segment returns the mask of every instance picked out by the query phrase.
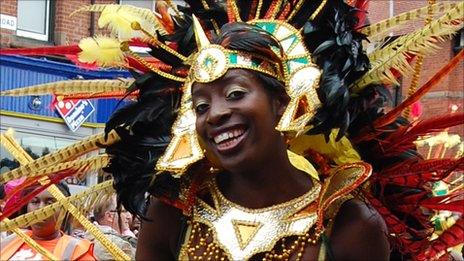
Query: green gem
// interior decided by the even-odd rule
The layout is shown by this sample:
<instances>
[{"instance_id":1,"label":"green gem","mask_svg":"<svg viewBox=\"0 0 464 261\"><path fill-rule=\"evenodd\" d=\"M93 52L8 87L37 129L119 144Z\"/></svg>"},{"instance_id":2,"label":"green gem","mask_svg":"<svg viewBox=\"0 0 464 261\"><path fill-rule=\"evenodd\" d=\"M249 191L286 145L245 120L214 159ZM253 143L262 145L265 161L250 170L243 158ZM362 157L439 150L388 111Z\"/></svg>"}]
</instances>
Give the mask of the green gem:
<instances>
[{"instance_id":1,"label":"green gem","mask_svg":"<svg viewBox=\"0 0 464 261\"><path fill-rule=\"evenodd\" d=\"M231 64L237 64L237 54L233 53L231 54L229 54L229 60Z\"/></svg>"},{"instance_id":2,"label":"green gem","mask_svg":"<svg viewBox=\"0 0 464 261\"><path fill-rule=\"evenodd\" d=\"M260 22L256 24L256 25L270 33L274 33L276 29L276 25L275 23L267 22Z\"/></svg>"},{"instance_id":3,"label":"green gem","mask_svg":"<svg viewBox=\"0 0 464 261\"><path fill-rule=\"evenodd\" d=\"M309 63L307 58L305 57L301 57L297 58L289 60L289 62L292 61L290 62L295 62L304 64L308 64Z\"/></svg>"},{"instance_id":4,"label":"green gem","mask_svg":"<svg viewBox=\"0 0 464 261\"><path fill-rule=\"evenodd\" d=\"M214 62L215 62L214 58L213 58L209 56L205 58L204 62L204 66L208 68L212 66L213 66Z\"/></svg>"}]
</instances>

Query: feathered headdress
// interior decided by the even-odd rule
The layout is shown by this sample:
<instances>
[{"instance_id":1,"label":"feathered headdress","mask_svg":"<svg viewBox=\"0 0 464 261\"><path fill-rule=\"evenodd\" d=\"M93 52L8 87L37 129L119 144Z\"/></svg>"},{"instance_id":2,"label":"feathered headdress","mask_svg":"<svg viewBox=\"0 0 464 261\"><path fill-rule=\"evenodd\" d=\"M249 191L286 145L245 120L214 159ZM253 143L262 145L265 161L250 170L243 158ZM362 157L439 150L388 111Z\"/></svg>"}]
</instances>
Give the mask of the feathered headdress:
<instances>
[{"instance_id":1,"label":"feathered headdress","mask_svg":"<svg viewBox=\"0 0 464 261\"><path fill-rule=\"evenodd\" d=\"M449 208L456 210L456 195L430 200L428 183L444 178L452 172L464 168L462 158L422 161L414 149L413 142L419 135L463 123L462 113L430 120L413 125L400 116L402 111L415 102L457 65L464 56L462 51L446 66L400 105L387 113L382 110L390 93L385 86L397 83L398 77L416 71L408 64L414 57L427 54L437 48L436 43L445 39L462 27L464 3L442 1L365 27L365 9L369 1L311 0L194 1L186 0L187 6L174 6L171 1L157 1L156 11L121 5L96 5L80 8L75 12L100 12L99 26L109 28L111 35L84 39L76 46L29 49L0 50L0 54L52 54L73 55L82 63L94 66L113 66L129 68L135 79L106 81L75 81L60 89L52 84L2 93L6 95L29 95L50 92L66 97L94 98L129 95L137 97L137 101L114 113L105 128L107 135L117 137L117 141L106 145L102 139L97 142L112 156L105 170L113 174L115 187L127 210L143 215L147 192L189 213L190 208L205 176L200 174L211 167L203 158L194 128L195 116L191 107L190 87L195 82L210 82L219 78L230 68L243 68L257 72L271 85L283 85L291 100L277 128L297 136L290 144L290 149L307 157L318 166L322 178L329 174L329 169L334 165L362 160L372 164L374 172L361 194L385 219L391 235L403 253L426 258L440 256L443 245L451 246L460 242L446 239L446 232L430 246L428 241L431 225L423 209L438 209L437 202L445 202ZM380 39L392 30L414 20L422 19L431 13L436 16L426 26L387 43L378 44L369 54L363 50L363 41L370 37ZM33 166L31 177L42 175L45 162L39 159ZM25 168L19 168L3 177L16 178L27 174ZM453 229L461 234L463 230L460 220ZM136 53L137 46L149 49L148 53ZM55 169L67 166L56 164Z\"/></svg>"}]
</instances>

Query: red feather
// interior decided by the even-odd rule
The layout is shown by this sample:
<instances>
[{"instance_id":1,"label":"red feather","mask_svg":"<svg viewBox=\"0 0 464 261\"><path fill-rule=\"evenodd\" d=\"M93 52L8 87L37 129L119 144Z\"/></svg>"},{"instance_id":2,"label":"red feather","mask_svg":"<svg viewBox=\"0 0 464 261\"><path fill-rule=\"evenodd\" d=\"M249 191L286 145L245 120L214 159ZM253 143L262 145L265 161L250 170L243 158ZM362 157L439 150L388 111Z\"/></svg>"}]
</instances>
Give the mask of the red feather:
<instances>
[{"instance_id":1,"label":"red feather","mask_svg":"<svg viewBox=\"0 0 464 261\"><path fill-rule=\"evenodd\" d=\"M439 171L442 170L447 170L452 168L456 168L456 170L464 170L460 166L462 159L428 159L419 161L415 160L411 160L403 161L389 168L382 171L379 176L382 178L390 175L394 175L398 173L402 173L406 174L408 173L423 172L428 172L431 170Z\"/></svg>"},{"instance_id":2,"label":"red feather","mask_svg":"<svg viewBox=\"0 0 464 261\"><path fill-rule=\"evenodd\" d=\"M420 204L422 206L430 209L439 210L447 210L449 211L463 213L464 211L464 191L459 191L457 192L442 196L431 197L421 201Z\"/></svg>"},{"instance_id":3,"label":"red feather","mask_svg":"<svg viewBox=\"0 0 464 261\"><path fill-rule=\"evenodd\" d=\"M229 23L234 22L238 21L237 20L237 17L235 17L235 13L234 13L232 5L233 5L232 1L235 1L233 0L226 0L227 10L228 21Z\"/></svg>"},{"instance_id":4,"label":"red feather","mask_svg":"<svg viewBox=\"0 0 464 261\"><path fill-rule=\"evenodd\" d=\"M170 34L174 33L175 28L174 23L169 12L169 6L165 3L162 1L156 1L155 8L156 12L160 15L157 17L159 22L163 25L164 29Z\"/></svg>"},{"instance_id":5,"label":"red feather","mask_svg":"<svg viewBox=\"0 0 464 261\"><path fill-rule=\"evenodd\" d=\"M403 102L398 106L383 116L375 120L371 126L363 128L357 135L358 136L352 138L352 143L358 143L365 140L370 140L384 132L376 130L378 129L392 123L401 113L404 109L410 106L417 101L424 95L434 86L438 84L445 76L459 64L460 60L464 58L464 50L461 50L450 62L440 69L440 71L433 76L430 80L417 90L414 94L410 96Z\"/></svg>"},{"instance_id":6,"label":"red feather","mask_svg":"<svg viewBox=\"0 0 464 261\"><path fill-rule=\"evenodd\" d=\"M420 169L416 170L415 166L421 163L414 165L409 169L404 169L401 171L393 171L389 169L384 172L380 172L379 174L372 178L372 181L378 182L383 185L389 184L409 187L416 188L424 188L425 185L430 182L434 182L445 179L454 171L462 171L464 168L464 158L458 158L460 159L449 160L454 163L450 164L447 160L443 162L447 164L437 165L428 169ZM422 164L425 166L434 166L431 164Z\"/></svg>"},{"instance_id":7,"label":"red feather","mask_svg":"<svg viewBox=\"0 0 464 261\"><path fill-rule=\"evenodd\" d=\"M432 241L429 246L421 251L416 255L415 260L436 260L442 256L446 254L447 249L458 245L464 243L464 220L460 217L453 226L443 232L439 237Z\"/></svg>"},{"instance_id":8,"label":"red feather","mask_svg":"<svg viewBox=\"0 0 464 261\"><path fill-rule=\"evenodd\" d=\"M32 55L62 55L71 54L75 55L80 52L81 52L81 49L77 46L79 45L72 45L68 46L54 46L50 47L30 48L16 48L0 49L0 55L27 55L25 56Z\"/></svg>"},{"instance_id":9,"label":"red feather","mask_svg":"<svg viewBox=\"0 0 464 261\"><path fill-rule=\"evenodd\" d=\"M436 73L430 80L417 90L414 94L409 97L397 107L388 113L384 116L374 121L373 126L377 128L384 126L390 123L407 107L408 107L418 100L434 86L439 82L452 70L459 64L460 60L464 58L464 50L461 50L456 56Z\"/></svg>"},{"instance_id":10,"label":"red feather","mask_svg":"<svg viewBox=\"0 0 464 261\"><path fill-rule=\"evenodd\" d=\"M369 0L358 0L354 3L354 7L356 7L359 11L355 13L355 17L357 17L358 21L355 27L356 28L358 29L362 27L366 24L367 12L369 5Z\"/></svg>"},{"instance_id":11,"label":"red feather","mask_svg":"<svg viewBox=\"0 0 464 261\"><path fill-rule=\"evenodd\" d=\"M375 150L379 152L383 156L387 156L396 155L400 153L406 149L414 148L415 146L413 142L420 136L428 134L428 133L442 131L443 129L462 124L464 121L464 113L454 113L449 115L438 117L436 117L418 122L415 126L406 126L398 128L395 132L391 133L386 139L381 141Z\"/></svg>"},{"instance_id":12,"label":"red feather","mask_svg":"<svg viewBox=\"0 0 464 261\"><path fill-rule=\"evenodd\" d=\"M45 190L50 186L59 182L65 178L72 175L76 174L76 171L72 169L60 172L54 175L50 175L49 178L50 182L45 185L41 185L34 189L33 191L26 195L21 197L20 201L16 201L9 205L5 207L4 212L0 216L0 221L8 217L19 210L36 196ZM36 177L31 180L28 184L31 185L37 182L37 181L43 177ZM21 188L24 190L26 187L21 184Z\"/></svg>"},{"instance_id":13,"label":"red feather","mask_svg":"<svg viewBox=\"0 0 464 261\"><path fill-rule=\"evenodd\" d=\"M137 97L139 92L136 90L129 95L128 96L126 91L118 91L101 93L85 94L81 94L77 93L77 94L66 95L62 96L63 101L64 100L71 99L108 99L112 98Z\"/></svg>"},{"instance_id":14,"label":"red feather","mask_svg":"<svg viewBox=\"0 0 464 261\"><path fill-rule=\"evenodd\" d=\"M91 63L85 63L78 60L77 54L65 54L65 57L69 59L71 61L77 66L83 69L90 70L98 70L99 68L96 63L97 62Z\"/></svg>"}]
</instances>

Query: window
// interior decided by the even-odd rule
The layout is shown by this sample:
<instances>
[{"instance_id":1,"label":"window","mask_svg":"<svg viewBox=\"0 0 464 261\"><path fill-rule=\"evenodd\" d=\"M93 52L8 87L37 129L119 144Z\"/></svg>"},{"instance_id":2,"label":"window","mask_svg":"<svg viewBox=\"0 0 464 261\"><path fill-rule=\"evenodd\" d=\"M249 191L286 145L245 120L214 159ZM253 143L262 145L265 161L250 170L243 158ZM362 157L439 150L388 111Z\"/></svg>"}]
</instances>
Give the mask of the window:
<instances>
[{"instance_id":1,"label":"window","mask_svg":"<svg viewBox=\"0 0 464 261\"><path fill-rule=\"evenodd\" d=\"M120 0L119 3L121 4L128 5L132 5L137 7L144 8L152 10L154 10L154 0Z\"/></svg>"},{"instance_id":2,"label":"window","mask_svg":"<svg viewBox=\"0 0 464 261\"><path fill-rule=\"evenodd\" d=\"M17 9L17 30L16 34L19 36L31 38L43 41L49 41L50 27L50 12L51 0L37 0L33 1L27 0L18 0Z\"/></svg>"}]
</instances>

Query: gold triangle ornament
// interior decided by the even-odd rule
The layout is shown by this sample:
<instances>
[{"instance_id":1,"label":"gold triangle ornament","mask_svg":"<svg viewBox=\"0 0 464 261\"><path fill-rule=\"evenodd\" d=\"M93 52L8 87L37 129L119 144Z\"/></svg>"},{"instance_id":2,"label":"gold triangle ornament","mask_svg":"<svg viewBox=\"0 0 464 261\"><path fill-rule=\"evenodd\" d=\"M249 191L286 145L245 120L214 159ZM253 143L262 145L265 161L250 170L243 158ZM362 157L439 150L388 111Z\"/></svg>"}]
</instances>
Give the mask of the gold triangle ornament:
<instances>
[{"instance_id":1,"label":"gold triangle ornament","mask_svg":"<svg viewBox=\"0 0 464 261\"><path fill-rule=\"evenodd\" d=\"M156 170L163 171L169 171L174 173L174 176L179 176L183 174L190 165L203 158L204 154L199 142L195 126L196 118L195 114L192 108L191 94L190 90L191 84L184 84L184 92L181 103L181 107L178 118L176 120L173 125L172 130L173 137L164 154L158 161L156 165Z\"/></svg>"},{"instance_id":2,"label":"gold triangle ornament","mask_svg":"<svg viewBox=\"0 0 464 261\"><path fill-rule=\"evenodd\" d=\"M239 245L242 250L246 248L246 247L256 234L262 226L264 224L257 222L244 221L236 220L232 220L232 222L237 239L239 243Z\"/></svg>"},{"instance_id":3,"label":"gold triangle ornament","mask_svg":"<svg viewBox=\"0 0 464 261\"><path fill-rule=\"evenodd\" d=\"M194 80L191 75L190 77L184 84L180 110L177 118L172 127L172 131L173 137L164 154L161 156L156 165L156 170L173 172L174 176L178 177L184 173L190 165L201 159L205 156L199 142L195 126L196 118L193 108L191 93L191 88ZM199 50L210 45L209 41L198 20L194 15L193 20L196 43Z\"/></svg>"},{"instance_id":4,"label":"gold triangle ornament","mask_svg":"<svg viewBox=\"0 0 464 261\"><path fill-rule=\"evenodd\" d=\"M316 91L319 84L319 80L321 75L321 70L312 65L306 65L300 68L299 68L290 75L287 85L287 93L291 99L276 128L278 131L290 131L297 132L297 137L302 132L309 121L314 115L317 109L321 104Z\"/></svg>"}]
</instances>

